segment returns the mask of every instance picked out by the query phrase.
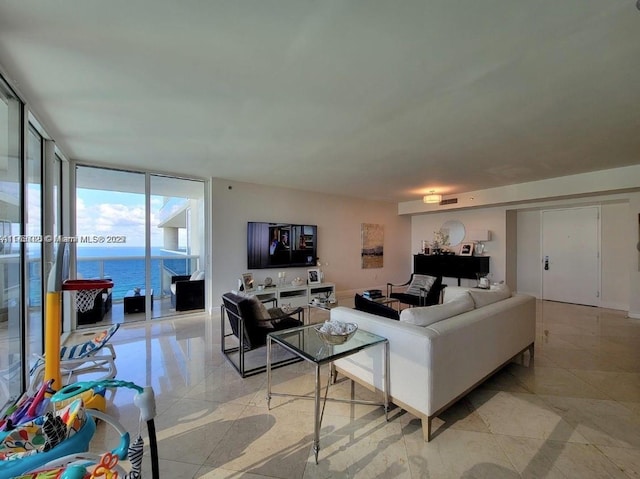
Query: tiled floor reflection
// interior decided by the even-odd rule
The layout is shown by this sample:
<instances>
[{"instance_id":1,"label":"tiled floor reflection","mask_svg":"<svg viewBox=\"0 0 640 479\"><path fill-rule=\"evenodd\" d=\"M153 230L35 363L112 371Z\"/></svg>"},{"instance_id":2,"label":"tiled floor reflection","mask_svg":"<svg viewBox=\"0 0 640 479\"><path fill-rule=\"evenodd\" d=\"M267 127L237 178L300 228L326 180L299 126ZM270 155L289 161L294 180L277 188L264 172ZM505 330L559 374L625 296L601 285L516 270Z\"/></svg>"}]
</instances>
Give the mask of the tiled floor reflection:
<instances>
[{"instance_id":1,"label":"tiled floor reflection","mask_svg":"<svg viewBox=\"0 0 640 479\"><path fill-rule=\"evenodd\" d=\"M162 478L281 478L285 479L318 478L616 478L640 477L640 321L626 318L624 312L557 303L539 302L535 360L514 361L434 421L434 440L425 444L418 419L395 407L387 423L379 407L328 403L322 425L319 465L314 464L312 449L313 401L275 398L269 411L265 405L266 378L264 374L242 380L220 353L219 317L191 316L147 324L124 325L113 339L118 355L119 378L153 386L157 400L157 427ZM275 387L285 391L311 394L314 382L310 366L299 363L274 371ZM109 411L137 431L137 414L130 391L120 390L110 395ZM369 397L370 392L344 381L334 388L333 395ZM115 439L112 434L101 430L92 446L99 451L103 442Z\"/></svg>"}]
</instances>

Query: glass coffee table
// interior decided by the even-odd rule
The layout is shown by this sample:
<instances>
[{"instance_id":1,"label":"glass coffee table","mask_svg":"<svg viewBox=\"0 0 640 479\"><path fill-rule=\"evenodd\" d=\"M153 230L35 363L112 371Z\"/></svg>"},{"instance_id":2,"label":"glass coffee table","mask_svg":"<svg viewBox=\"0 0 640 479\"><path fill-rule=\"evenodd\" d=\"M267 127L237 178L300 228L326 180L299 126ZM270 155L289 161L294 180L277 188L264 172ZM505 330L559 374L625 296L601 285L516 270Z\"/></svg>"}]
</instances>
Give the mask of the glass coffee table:
<instances>
[{"instance_id":1,"label":"glass coffee table","mask_svg":"<svg viewBox=\"0 0 640 479\"><path fill-rule=\"evenodd\" d=\"M267 334L267 405L270 410L270 401L272 396L281 396L314 399L315 403L314 426L314 441L313 446L316 465L318 461L318 455L320 448L319 439L324 405L327 400L352 403L384 406L385 418L388 419L389 397L389 359L388 340L383 337L358 329L353 337L341 345L332 345L323 341L314 329L320 325L307 325ZM334 376L333 362L374 346L380 346L384 348L383 354L384 366L383 401L379 402L350 399L327 398L330 382L328 379L324 397L321 401L321 392L320 369L322 365L330 364L330 378ZM271 392L271 350L274 342L303 359L315 365L315 394L311 396Z\"/></svg>"}]
</instances>

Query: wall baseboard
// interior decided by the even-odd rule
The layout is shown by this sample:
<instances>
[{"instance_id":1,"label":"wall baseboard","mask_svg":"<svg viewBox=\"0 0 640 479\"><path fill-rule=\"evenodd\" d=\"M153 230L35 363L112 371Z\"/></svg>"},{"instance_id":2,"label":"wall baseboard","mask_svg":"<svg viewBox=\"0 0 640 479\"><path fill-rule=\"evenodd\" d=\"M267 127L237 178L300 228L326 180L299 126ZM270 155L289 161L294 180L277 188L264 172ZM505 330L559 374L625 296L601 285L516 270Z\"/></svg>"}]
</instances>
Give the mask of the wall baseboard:
<instances>
[{"instance_id":1,"label":"wall baseboard","mask_svg":"<svg viewBox=\"0 0 640 479\"><path fill-rule=\"evenodd\" d=\"M614 310L627 311L629 310L629 305L625 303L617 302L608 302L602 301L600 305L601 308L612 309Z\"/></svg>"},{"instance_id":2,"label":"wall baseboard","mask_svg":"<svg viewBox=\"0 0 640 479\"><path fill-rule=\"evenodd\" d=\"M539 294L538 292L534 292L524 291L517 290L516 293L521 294L526 294L534 297L537 299L541 299Z\"/></svg>"}]
</instances>

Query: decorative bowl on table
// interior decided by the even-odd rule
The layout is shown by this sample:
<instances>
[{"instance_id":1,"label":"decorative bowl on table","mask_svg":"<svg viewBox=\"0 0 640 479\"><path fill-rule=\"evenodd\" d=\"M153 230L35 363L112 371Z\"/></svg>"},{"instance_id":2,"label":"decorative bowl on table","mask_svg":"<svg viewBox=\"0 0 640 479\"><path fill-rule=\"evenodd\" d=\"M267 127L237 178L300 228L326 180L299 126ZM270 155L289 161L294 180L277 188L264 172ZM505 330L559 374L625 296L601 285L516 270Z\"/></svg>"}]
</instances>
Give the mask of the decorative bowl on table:
<instances>
[{"instance_id":1,"label":"decorative bowl on table","mask_svg":"<svg viewBox=\"0 0 640 479\"><path fill-rule=\"evenodd\" d=\"M358 325L354 323L348 323L337 321L328 321L313 328L324 343L332 345L338 345L343 344L353 337L358 329Z\"/></svg>"},{"instance_id":2,"label":"decorative bowl on table","mask_svg":"<svg viewBox=\"0 0 640 479\"><path fill-rule=\"evenodd\" d=\"M304 284L304 280L303 279L298 277L291 281L292 286L300 286Z\"/></svg>"}]
</instances>

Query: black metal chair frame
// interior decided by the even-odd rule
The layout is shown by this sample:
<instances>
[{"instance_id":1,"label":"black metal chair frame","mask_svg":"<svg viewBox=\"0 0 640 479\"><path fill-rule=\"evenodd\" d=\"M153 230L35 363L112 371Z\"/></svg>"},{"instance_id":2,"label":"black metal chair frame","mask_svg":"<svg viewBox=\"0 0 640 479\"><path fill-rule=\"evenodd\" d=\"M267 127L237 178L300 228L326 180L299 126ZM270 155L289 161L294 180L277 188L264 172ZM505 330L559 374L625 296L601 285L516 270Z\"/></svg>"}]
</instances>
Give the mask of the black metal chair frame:
<instances>
[{"instance_id":1,"label":"black metal chair frame","mask_svg":"<svg viewBox=\"0 0 640 479\"><path fill-rule=\"evenodd\" d=\"M424 288L420 288L420 295L415 295L404 293L395 293L395 297L393 291L393 287L404 287L410 285L414 277L414 273L412 273L409 279L406 283L400 284L387 283L387 297L398 299L402 303L412 306L429 306L432 304L426 304L426 300L429 290ZM448 285L439 283L439 285L434 284L432 287L440 287L439 302L442 304L444 288ZM416 302L406 302L401 299L406 299L410 296L416 296Z\"/></svg>"},{"instance_id":2,"label":"black metal chair frame","mask_svg":"<svg viewBox=\"0 0 640 479\"><path fill-rule=\"evenodd\" d=\"M239 302L248 298L241 297L240 301L236 301L228 296L223 294L223 303L221 306L221 351L230 363L243 378L255 375L266 371L266 364L246 370L244 354L249 351L255 350L265 346L265 344L259 344L255 345L251 343L247 329L247 321L243 318L239 304ZM300 326L304 325L302 317L304 310L303 308L298 308L290 312L263 321L276 321L285 319L296 320L295 315ZM271 369L275 369L293 363L302 361L302 358L296 356L284 359L276 362L272 362ZM230 348L226 348L226 337L235 336L239 342L239 346L235 346ZM226 323L225 316L228 319L232 330L231 332L226 332ZM271 331L276 331L290 328L290 326L278 328L276 324ZM233 357L236 353L238 357L238 362L234 361ZM243 334L239 334L241 330Z\"/></svg>"}]
</instances>

